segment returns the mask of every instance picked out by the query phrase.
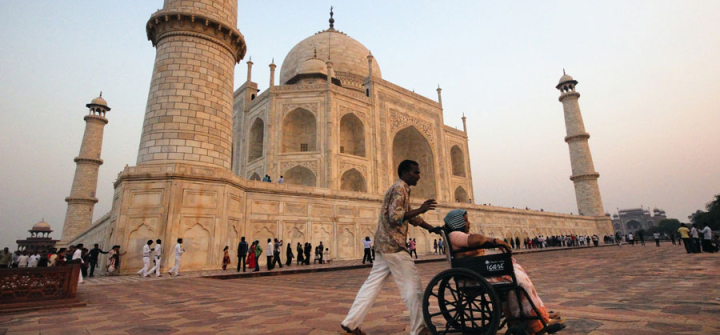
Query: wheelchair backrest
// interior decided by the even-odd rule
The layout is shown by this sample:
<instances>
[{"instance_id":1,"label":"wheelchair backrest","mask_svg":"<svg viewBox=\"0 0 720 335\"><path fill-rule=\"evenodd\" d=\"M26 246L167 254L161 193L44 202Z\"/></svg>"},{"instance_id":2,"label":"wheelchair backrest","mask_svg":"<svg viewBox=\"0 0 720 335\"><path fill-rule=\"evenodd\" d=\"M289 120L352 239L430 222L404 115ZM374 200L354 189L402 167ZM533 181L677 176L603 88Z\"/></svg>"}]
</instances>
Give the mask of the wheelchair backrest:
<instances>
[{"instance_id":1,"label":"wheelchair backrest","mask_svg":"<svg viewBox=\"0 0 720 335\"><path fill-rule=\"evenodd\" d=\"M484 277L496 277L508 275L512 277L512 282L516 282L512 260L511 250L507 250L503 253L473 257L457 258L452 256L458 253L468 251L468 249L462 248L454 249L448 237L450 232L446 226L441 233L447 246L447 251L446 256L451 268L464 268L477 273ZM499 247L496 245L485 244L479 249L489 249Z\"/></svg>"}]
</instances>

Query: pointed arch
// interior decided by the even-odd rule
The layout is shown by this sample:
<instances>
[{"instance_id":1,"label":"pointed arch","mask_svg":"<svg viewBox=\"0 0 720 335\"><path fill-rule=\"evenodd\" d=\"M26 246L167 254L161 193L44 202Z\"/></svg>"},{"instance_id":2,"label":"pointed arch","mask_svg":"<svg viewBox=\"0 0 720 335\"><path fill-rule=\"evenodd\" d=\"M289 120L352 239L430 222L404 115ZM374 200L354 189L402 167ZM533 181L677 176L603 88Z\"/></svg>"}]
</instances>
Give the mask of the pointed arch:
<instances>
[{"instance_id":1,"label":"pointed arch","mask_svg":"<svg viewBox=\"0 0 720 335\"><path fill-rule=\"evenodd\" d=\"M463 153L459 146L455 145L451 148L452 175L464 177L466 176L465 169L465 158Z\"/></svg>"},{"instance_id":2,"label":"pointed arch","mask_svg":"<svg viewBox=\"0 0 720 335\"><path fill-rule=\"evenodd\" d=\"M260 118L256 118L252 125L250 129L248 141L248 161L252 161L259 158L263 156L264 142L264 121Z\"/></svg>"},{"instance_id":3,"label":"pointed arch","mask_svg":"<svg viewBox=\"0 0 720 335\"><path fill-rule=\"evenodd\" d=\"M312 186L312 187L316 186L316 177L314 173L309 169L305 167L299 165L287 170L284 174L284 179L285 183L290 184L297 185Z\"/></svg>"},{"instance_id":4,"label":"pointed arch","mask_svg":"<svg viewBox=\"0 0 720 335\"><path fill-rule=\"evenodd\" d=\"M366 157L365 150L365 141L364 126L361 120L353 113L348 113L341 118L340 123L340 153L348 154L362 157Z\"/></svg>"},{"instance_id":5,"label":"pointed arch","mask_svg":"<svg viewBox=\"0 0 720 335\"><path fill-rule=\"evenodd\" d=\"M409 126L397 132L393 140L393 167L392 171L396 171L397 168L402 161L407 159L415 161L420 165L421 177L417 184L412 191L412 196L425 199L436 198L436 187L434 157L432 148L428 141L415 126Z\"/></svg>"},{"instance_id":6,"label":"pointed arch","mask_svg":"<svg viewBox=\"0 0 720 335\"><path fill-rule=\"evenodd\" d=\"M460 187L457 187L454 193L455 201L458 202L463 203L467 203L468 201L468 195L464 188L462 186L458 186Z\"/></svg>"},{"instance_id":7,"label":"pointed arch","mask_svg":"<svg viewBox=\"0 0 720 335\"><path fill-rule=\"evenodd\" d=\"M343 173L341 180L341 184L340 189L343 190L357 192L367 192L366 180L362 174L357 169L353 168Z\"/></svg>"},{"instance_id":8,"label":"pointed arch","mask_svg":"<svg viewBox=\"0 0 720 335\"><path fill-rule=\"evenodd\" d=\"M249 179L250 180L261 181L261 179L259 175L255 172L256 173L253 173Z\"/></svg>"},{"instance_id":9,"label":"pointed arch","mask_svg":"<svg viewBox=\"0 0 720 335\"><path fill-rule=\"evenodd\" d=\"M313 151L317 151L317 123L315 115L311 112L302 108L298 108L285 115L282 122L282 142L281 146L282 152L290 152Z\"/></svg>"}]
</instances>

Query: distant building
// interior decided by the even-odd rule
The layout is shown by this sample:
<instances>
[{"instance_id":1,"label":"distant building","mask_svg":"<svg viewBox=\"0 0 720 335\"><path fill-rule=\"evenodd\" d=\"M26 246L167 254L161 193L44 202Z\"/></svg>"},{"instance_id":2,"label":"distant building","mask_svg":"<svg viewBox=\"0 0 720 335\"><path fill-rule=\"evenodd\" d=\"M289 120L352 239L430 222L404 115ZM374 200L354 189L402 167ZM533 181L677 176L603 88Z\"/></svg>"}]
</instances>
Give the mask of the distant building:
<instances>
[{"instance_id":1,"label":"distant building","mask_svg":"<svg viewBox=\"0 0 720 335\"><path fill-rule=\"evenodd\" d=\"M617 213L612 215L612 223L614 231L623 234L634 233L639 230L642 229L646 230L657 225L662 220L667 219L665 211L657 208L653 209L652 216L648 209L638 208L633 208L631 209L625 209L621 210Z\"/></svg>"},{"instance_id":2,"label":"distant building","mask_svg":"<svg viewBox=\"0 0 720 335\"><path fill-rule=\"evenodd\" d=\"M49 236L53 231L48 223L43 220L35 224L29 231L32 235L24 240L17 240L16 242L18 246L17 250L27 251L31 253L38 251L46 251L54 247L58 240L54 240Z\"/></svg>"}]
</instances>

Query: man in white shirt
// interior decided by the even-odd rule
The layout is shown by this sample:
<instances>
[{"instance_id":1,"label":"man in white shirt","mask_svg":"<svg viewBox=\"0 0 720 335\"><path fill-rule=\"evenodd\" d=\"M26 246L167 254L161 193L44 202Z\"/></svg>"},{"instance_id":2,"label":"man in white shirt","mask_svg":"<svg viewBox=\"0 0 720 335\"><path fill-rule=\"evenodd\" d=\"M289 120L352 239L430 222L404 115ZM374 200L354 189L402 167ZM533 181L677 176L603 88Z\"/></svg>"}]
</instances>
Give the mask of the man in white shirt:
<instances>
[{"instance_id":1,"label":"man in white shirt","mask_svg":"<svg viewBox=\"0 0 720 335\"><path fill-rule=\"evenodd\" d=\"M37 267L40 257L39 253L36 252L36 253L30 256L28 260L28 267Z\"/></svg>"},{"instance_id":2,"label":"man in white shirt","mask_svg":"<svg viewBox=\"0 0 720 335\"><path fill-rule=\"evenodd\" d=\"M372 265L373 259L372 261L371 251L372 241L369 236L366 236L364 240L362 241L364 246L363 264L365 264L366 260L368 260Z\"/></svg>"},{"instance_id":3,"label":"man in white shirt","mask_svg":"<svg viewBox=\"0 0 720 335\"><path fill-rule=\"evenodd\" d=\"M660 234L658 232L654 232L656 233L653 233L653 236L656 242L656 246L659 247L660 247Z\"/></svg>"},{"instance_id":4,"label":"man in white shirt","mask_svg":"<svg viewBox=\"0 0 720 335\"><path fill-rule=\"evenodd\" d=\"M629 233L628 236L628 240L632 247L633 245L634 247L634 238L632 233Z\"/></svg>"},{"instance_id":5,"label":"man in white shirt","mask_svg":"<svg viewBox=\"0 0 720 335\"><path fill-rule=\"evenodd\" d=\"M29 257L27 254L27 252L23 251L18 257L18 261L17 263L19 268L24 268L28 267Z\"/></svg>"},{"instance_id":6,"label":"man in white shirt","mask_svg":"<svg viewBox=\"0 0 720 335\"><path fill-rule=\"evenodd\" d=\"M700 246L700 241L697 226L697 224L693 224L691 229L690 232L692 245L693 249L693 253L701 253Z\"/></svg>"},{"instance_id":7,"label":"man in white shirt","mask_svg":"<svg viewBox=\"0 0 720 335\"><path fill-rule=\"evenodd\" d=\"M710 225L706 225L701 231L703 235L702 243L702 247L703 251L710 253L715 252L715 251L712 244L712 229L708 226Z\"/></svg>"},{"instance_id":8,"label":"man in white shirt","mask_svg":"<svg viewBox=\"0 0 720 335\"><path fill-rule=\"evenodd\" d=\"M274 245L271 240L272 239L268 238L267 251L266 249L267 267L268 271L272 270L274 250Z\"/></svg>"},{"instance_id":9,"label":"man in white shirt","mask_svg":"<svg viewBox=\"0 0 720 335\"><path fill-rule=\"evenodd\" d=\"M72 256L71 260L74 261L73 263L77 262L79 264L83 264L84 262L82 259L82 250L84 246L83 244L77 244L75 248L75 250ZM84 282L82 274L82 270L79 273L79 284L83 284Z\"/></svg>"},{"instance_id":10,"label":"man in white shirt","mask_svg":"<svg viewBox=\"0 0 720 335\"><path fill-rule=\"evenodd\" d=\"M142 260L144 265L143 268L138 271L137 274L142 277L147 277L148 275L148 271L150 267L151 246L153 242L152 240L148 240L146 245L143 248L142 256Z\"/></svg>"},{"instance_id":11,"label":"man in white shirt","mask_svg":"<svg viewBox=\"0 0 720 335\"><path fill-rule=\"evenodd\" d=\"M161 265L161 261L162 249L161 240L157 238L156 243L156 244L153 250L153 259L155 263L154 267L149 270L148 273L153 274L151 273L155 272L156 277L161 277L160 269Z\"/></svg>"},{"instance_id":12,"label":"man in white shirt","mask_svg":"<svg viewBox=\"0 0 720 335\"><path fill-rule=\"evenodd\" d=\"M171 276L178 276L179 274L179 269L181 261L181 257L185 250L182 246L183 239L178 237L177 242L177 243L174 248L175 264L173 268L168 272Z\"/></svg>"}]
</instances>

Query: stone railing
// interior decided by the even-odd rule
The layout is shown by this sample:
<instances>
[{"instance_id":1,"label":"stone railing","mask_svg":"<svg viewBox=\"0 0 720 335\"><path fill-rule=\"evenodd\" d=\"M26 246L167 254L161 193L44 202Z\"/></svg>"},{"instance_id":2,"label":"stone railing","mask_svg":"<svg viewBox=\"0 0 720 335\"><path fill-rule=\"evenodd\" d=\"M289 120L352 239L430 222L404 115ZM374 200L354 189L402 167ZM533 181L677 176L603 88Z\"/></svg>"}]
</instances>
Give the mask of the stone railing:
<instances>
[{"instance_id":1,"label":"stone railing","mask_svg":"<svg viewBox=\"0 0 720 335\"><path fill-rule=\"evenodd\" d=\"M74 299L77 291L80 268L79 263L71 266L49 267L0 269L0 310L29 307L40 306L56 300L59 302L66 299Z\"/></svg>"}]
</instances>

